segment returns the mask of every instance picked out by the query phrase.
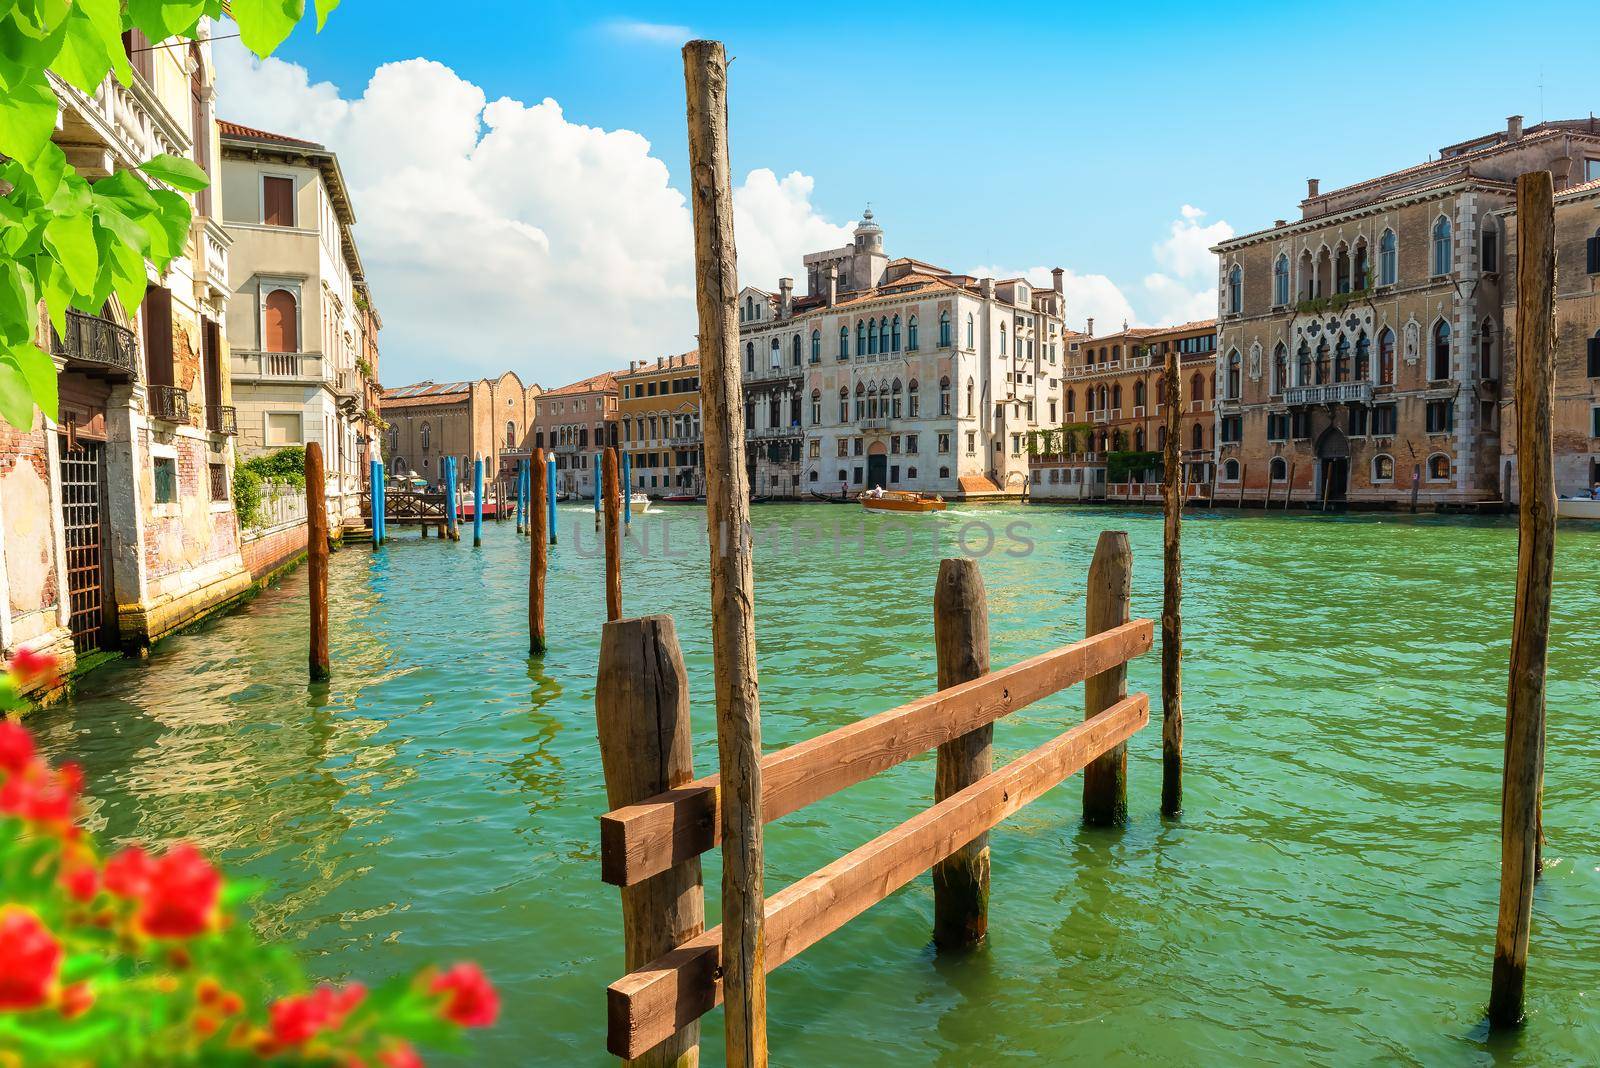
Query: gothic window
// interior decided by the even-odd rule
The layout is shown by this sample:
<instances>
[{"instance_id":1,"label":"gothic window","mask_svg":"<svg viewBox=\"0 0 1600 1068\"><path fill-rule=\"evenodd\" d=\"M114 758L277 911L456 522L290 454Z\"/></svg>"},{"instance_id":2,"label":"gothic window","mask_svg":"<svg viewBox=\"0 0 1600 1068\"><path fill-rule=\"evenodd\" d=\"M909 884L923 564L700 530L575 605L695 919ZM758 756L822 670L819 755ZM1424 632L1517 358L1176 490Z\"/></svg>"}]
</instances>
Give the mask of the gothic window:
<instances>
[{"instance_id":1,"label":"gothic window","mask_svg":"<svg viewBox=\"0 0 1600 1068\"><path fill-rule=\"evenodd\" d=\"M1448 321L1441 319L1436 323L1432 336L1432 356L1430 366L1430 380L1435 381L1442 381L1450 379L1451 363L1451 331Z\"/></svg>"},{"instance_id":2,"label":"gothic window","mask_svg":"<svg viewBox=\"0 0 1600 1068\"><path fill-rule=\"evenodd\" d=\"M839 332L838 360L848 359L849 353L849 335L847 326L841 325Z\"/></svg>"},{"instance_id":3,"label":"gothic window","mask_svg":"<svg viewBox=\"0 0 1600 1068\"><path fill-rule=\"evenodd\" d=\"M1241 357L1237 350L1231 350L1226 359L1225 395L1227 399L1236 400L1240 399L1242 386L1241 375Z\"/></svg>"},{"instance_id":4,"label":"gothic window","mask_svg":"<svg viewBox=\"0 0 1600 1068\"><path fill-rule=\"evenodd\" d=\"M916 418L920 416L920 400L919 383L917 379L912 379L909 384L907 396L909 417Z\"/></svg>"},{"instance_id":5,"label":"gothic window","mask_svg":"<svg viewBox=\"0 0 1600 1068\"><path fill-rule=\"evenodd\" d=\"M1289 271L1289 261L1286 254L1280 254L1274 264L1274 294L1273 301L1275 306L1283 306L1288 304L1290 288Z\"/></svg>"},{"instance_id":6,"label":"gothic window","mask_svg":"<svg viewBox=\"0 0 1600 1068\"><path fill-rule=\"evenodd\" d=\"M1076 397L1075 390L1068 388L1065 399L1065 410L1067 414L1075 414Z\"/></svg>"},{"instance_id":7,"label":"gothic window","mask_svg":"<svg viewBox=\"0 0 1600 1068\"><path fill-rule=\"evenodd\" d=\"M1395 336L1393 331L1386 327L1380 334L1378 344L1379 353L1378 366L1378 385L1393 385L1395 380Z\"/></svg>"},{"instance_id":8,"label":"gothic window","mask_svg":"<svg viewBox=\"0 0 1600 1068\"><path fill-rule=\"evenodd\" d=\"M754 374L754 347L753 342L747 342L746 349L746 374Z\"/></svg>"},{"instance_id":9,"label":"gothic window","mask_svg":"<svg viewBox=\"0 0 1600 1068\"><path fill-rule=\"evenodd\" d=\"M1371 371L1370 342L1364 330L1359 335L1356 343L1355 350L1354 380L1358 382L1369 381Z\"/></svg>"},{"instance_id":10,"label":"gothic window","mask_svg":"<svg viewBox=\"0 0 1600 1068\"><path fill-rule=\"evenodd\" d=\"M1492 379L1497 377L1497 364L1495 348L1495 326L1492 320L1485 320L1480 331L1480 376L1485 379Z\"/></svg>"},{"instance_id":11,"label":"gothic window","mask_svg":"<svg viewBox=\"0 0 1600 1068\"><path fill-rule=\"evenodd\" d=\"M858 320L856 335L856 354L858 357L867 353L868 349L867 339L868 335L867 327L862 320Z\"/></svg>"},{"instance_id":12,"label":"gothic window","mask_svg":"<svg viewBox=\"0 0 1600 1068\"><path fill-rule=\"evenodd\" d=\"M890 410L888 414L892 417L898 419L902 414L902 384L900 379L896 378L893 382L891 390Z\"/></svg>"},{"instance_id":13,"label":"gothic window","mask_svg":"<svg viewBox=\"0 0 1600 1068\"><path fill-rule=\"evenodd\" d=\"M901 320L898 314L894 316L891 325L890 343L889 352L899 352L901 349Z\"/></svg>"},{"instance_id":14,"label":"gothic window","mask_svg":"<svg viewBox=\"0 0 1600 1068\"><path fill-rule=\"evenodd\" d=\"M1271 394L1281 396L1287 384L1287 353L1286 346L1280 341L1275 348L1274 352L1271 376Z\"/></svg>"},{"instance_id":15,"label":"gothic window","mask_svg":"<svg viewBox=\"0 0 1600 1068\"><path fill-rule=\"evenodd\" d=\"M1370 271L1368 247L1365 238L1360 238L1357 242L1354 253L1352 272L1352 287L1357 290L1367 289L1370 285Z\"/></svg>"},{"instance_id":16,"label":"gothic window","mask_svg":"<svg viewBox=\"0 0 1600 1068\"><path fill-rule=\"evenodd\" d=\"M1345 336L1341 335L1336 345L1334 368L1334 381L1340 383L1348 381L1350 376L1351 344Z\"/></svg>"},{"instance_id":17,"label":"gothic window","mask_svg":"<svg viewBox=\"0 0 1600 1068\"><path fill-rule=\"evenodd\" d=\"M421 424L420 433L420 443L421 449L425 452L429 450L430 446L431 431L430 424L426 421Z\"/></svg>"},{"instance_id":18,"label":"gothic window","mask_svg":"<svg viewBox=\"0 0 1600 1068\"><path fill-rule=\"evenodd\" d=\"M800 334L796 333L792 338L791 350L792 365L797 367L801 365L801 356L802 344Z\"/></svg>"},{"instance_id":19,"label":"gothic window","mask_svg":"<svg viewBox=\"0 0 1600 1068\"><path fill-rule=\"evenodd\" d=\"M882 353L887 353L891 351L890 346L890 332L889 321L887 317L882 317L879 322L879 342L878 351Z\"/></svg>"},{"instance_id":20,"label":"gothic window","mask_svg":"<svg viewBox=\"0 0 1600 1068\"><path fill-rule=\"evenodd\" d=\"M1001 323L999 329L999 352L1003 357L1007 351L1007 333L1005 324Z\"/></svg>"},{"instance_id":21,"label":"gothic window","mask_svg":"<svg viewBox=\"0 0 1600 1068\"><path fill-rule=\"evenodd\" d=\"M1312 384L1312 369L1310 349L1308 343L1303 339L1297 352L1297 368L1296 385L1301 386L1308 386Z\"/></svg>"},{"instance_id":22,"label":"gothic window","mask_svg":"<svg viewBox=\"0 0 1600 1068\"><path fill-rule=\"evenodd\" d=\"M950 320L948 312L941 312L939 323L939 346L943 348L951 347Z\"/></svg>"},{"instance_id":23,"label":"gothic window","mask_svg":"<svg viewBox=\"0 0 1600 1068\"><path fill-rule=\"evenodd\" d=\"M966 413L969 417L976 414L975 395L975 388L973 380L970 377L966 385Z\"/></svg>"},{"instance_id":24,"label":"gothic window","mask_svg":"<svg viewBox=\"0 0 1600 1068\"><path fill-rule=\"evenodd\" d=\"M1450 273L1453 256L1453 239L1451 223L1446 216L1441 215L1434 224L1432 232L1432 273L1436 276Z\"/></svg>"},{"instance_id":25,"label":"gothic window","mask_svg":"<svg viewBox=\"0 0 1600 1068\"><path fill-rule=\"evenodd\" d=\"M967 317L966 328L966 347L970 350L975 348L975 328L974 317L970 312Z\"/></svg>"},{"instance_id":26,"label":"gothic window","mask_svg":"<svg viewBox=\"0 0 1600 1068\"><path fill-rule=\"evenodd\" d=\"M821 340L820 330L814 329L811 335L811 343L810 362L814 364L820 362Z\"/></svg>"},{"instance_id":27,"label":"gothic window","mask_svg":"<svg viewBox=\"0 0 1600 1068\"><path fill-rule=\"evenodd\" d=\"M939 415L944 416L950 415L951 393L951 385L948 377L941 377L939 385Z\"/></svg>"},{"instance_id":28,"label":"gothic window","mask_svg":"<svg viewBox=\"0 0 1600 1068\"><path fill-rule=\"evenodd\" d=\"M839 423L845 423L849 421L849 392L847 387L840 387L839 392Z\"/></svg>"},{"instance_id":29,"label":"gothic window","mask_svg":"<svg viewBox=\"0 0 1600 1068\"><path fill-rule=\"evenodd\" d=\"M1398 277L1397 236L1393 230L1386 229L1379 240L1379 273L1378 284L1383 285L1395 285Z\"/></svg>"},{"instance_id":30,"label":"gothic window","mask_svg":"<svg viewBox=\"0 0 1600 1068\"><path fill-rule=\"evenodd\" d=\"M917 316L913 314L909 318L907 322L907 340L906 347L908 351L916 351L918 348L918 323Z\"/></svg>"},{"instance_id":31,"label":"gothic window","mask_svg":"<svg viewBox=\"0 0 1600 1068\"><path fill-rule=\"evenodd\" d=\"M1242 268L1235 264L1229 272L1228 281L1228 303L1229 313L1238 314L1242 312Z\"/></svg>"},{"instance_id":32,"label":"gothic window","mask_svg":"<svg viewBox=\"0 0 1600 1068\"><path fill-rule=\"evenodd\" d=\"M811 425L817 425L821 423L821 394L820 389L813 388L811 395Z\"/></svg>"}]
</instances>

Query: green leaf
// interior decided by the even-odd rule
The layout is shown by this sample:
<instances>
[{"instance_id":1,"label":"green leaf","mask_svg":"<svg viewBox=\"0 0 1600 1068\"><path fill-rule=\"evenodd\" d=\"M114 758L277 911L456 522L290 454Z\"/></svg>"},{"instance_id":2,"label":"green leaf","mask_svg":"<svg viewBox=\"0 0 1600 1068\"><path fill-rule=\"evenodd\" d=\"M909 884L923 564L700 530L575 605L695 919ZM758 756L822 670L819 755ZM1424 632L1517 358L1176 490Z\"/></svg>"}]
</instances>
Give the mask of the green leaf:
<instances>
[{"instance_id":1,"label":"green leaf","mask_svg":"<svg viewBox=\"0 0 1600 1068\"><path fill-rule=\"evenodd\" d=\"M111 232L125 244L142 252L149 250L151 243L150 231L121 210L119 206L109 201L96 202L95 217L97 222Z\"/></svg>"},{"instance_id":2,"label":"green leaf","mask_svg":"<svg viewBox=\"0 0 1600 1068\"><path fill-rule=\"evenodd\" d=\"M260 58L265 58L284 41L304 14L304 0L232 0L231 13L239 28L241 42Z\"/></svg>"},{"instance_id":3,"label":"green leaf","mask_svg":"<svg viewBox=\"0 0 1600 1068\"><path fill-rule=\"evenodd\" d=\"M108 243L108 254L111 292L115 294L122 307L130 312L139 307L143 300L148 283L144 256L113 237ZM103 296L95 307L96 312L104 300Z\"/></svg>"},{"instance_id":4,"label":"green leaf","mask_svg":"<svg viewBox=\"0 0 1600 1068\"><path fill-rule=\"evenodd\" d=\"M0 260L0 323L23 325L23 330L5 332L15 334L31 334L36 313L37 293L31 272L25 270L21 264L13 260Z\"/></svg>"},{"instance_id":5,"label":"green leaf","mask_svg":"<svg viewBox=\"0 0 1600 1068\"><path fill-rule=\"evenodd\" d=\"M163 153L139 165L139 170L181 191L192 193L207 187L210 183L204 171L189 159Z\"/></svg>"},{"instance_id":6,"label":"green leaf","mask_svg":"<svg viewBox=\"0 0 1600 1068\"><path fill-rule=\"evenodd\" d=\"M75 86L92 95L109 70L115 70L120 81L127 85L130 67L121 42L122 20L118 0L76 0L67 16L66 33L61 50L50 63L51 69Z\"/></svg>"},{"instance_id":7,"label":"green leaf","mask_svg":"<svg viewBox=\"0 0 1600 1068\"><path fill-rule=\"evenodd\" d=\"M28 73L41 72L59 51L66 34L69 9L62 6L50 8L44 15L42 24L36 24L16 10L0 18L0 59L16 65Z\"/></svg>"},{"instance_id":8,"label":"green leaf","mask_svg":"<svg viewBox=\"0 0 1600 1068\"><path fill-rule=\"evenodd\" d=\"M128 0L127 7L130 20L149 37L152 42L159 42L175 35L188 35L206 8L206 0Z\"/></svg>"},{"instance_id":9,"label":"green leaf","mask_svg":"<svg viewBox=\"0 0 1600 1068\"><path fill-rule=\"evenodd\" d=\"M61 185L67 166L67 160L64 152L54 142L47 142L31 168L34 187L40 199L46 202L53 200Z\"/></svg>"},{"instance_id":10,"label":"green leaf","mask_svg":"<svg viewBox=\"0 0 1600 1068\"><path fill-rule=\"evenodd\" d=\"M47 417L53 421L59 416L56 368L50 356L31 342L17 344L9 350L8 357L17 364L30 390L32 402L44 411Z\"/></svg>"},{"instance_id":11,"label":"green leaf","mask_svg":"<svg viewBox=\"0 0 1600 1068\"><path fill-rule=\"evenodd\" d=\"M158 206L156 214L143 222L152 232L152 246L158 244L155 235L158 230L166 236L165 256L155 254L154 247L151 258L159 270L164 270L169 262L184 250L192 217L192 210L188 202L180 195L169 190L158 189L150 191Z\"/></svg>"},{"instance_id":12,"label":"green leaf","mask_svg":"<svg viewBox=\"0 0 1600 1068\"><path fill-rule=\"evenodd\" d=\"M339 6L340 0L315 0L315 7L317 18L317 33L321 32L329 15Z\"/></svg>"},{"instance_id":13,"label":"green leaf","mask_svg":"<svg viewBox=\"0 0 1600 1068\"><path fill-rule=\"evenodd\" d=\"M28 382L19 365L8 356L0 353L0 414L11 426L20 431L30 430L33 422L34 401Z\"/></svg>"},{"instance_id":14,"label":"green leaf","mask_svg":"<svg viewBox=\"0 0 1600 1068\"><path fill-rule=\"evenodd\" d=\"M24 73L13 67L8 71L4 65L0 65L0 153L25 161L37 160L54 129L58 110L58 103L46 80L42 69ZM4 35L5 27L0 24L0 36Z\"/></svg>"},{"instance_id":15,"label":"green leaf","mask_svg":"<svg viewBox=\"0 0 1600 1068\"><path fill-rule=\"evenodd\" d=\"M46 254L38 254L32 260L36 290L45 301L51 321L58 333L65 333L65 314L71 304L73 289L65 271L53 257Z\"/></svg>"},{"instance_id":16,"label":"green leaf","mask_svg":"<svg viewBox=\"0 0 1600 1068\"><path fill-rule=\"evenodd\" d=\"M99 267L92 217L86 213L56 214L46 225L44 231L44 243L57 257L72 283L80 292L92 289L99 271Z\"/></svg>"}]
</instances>

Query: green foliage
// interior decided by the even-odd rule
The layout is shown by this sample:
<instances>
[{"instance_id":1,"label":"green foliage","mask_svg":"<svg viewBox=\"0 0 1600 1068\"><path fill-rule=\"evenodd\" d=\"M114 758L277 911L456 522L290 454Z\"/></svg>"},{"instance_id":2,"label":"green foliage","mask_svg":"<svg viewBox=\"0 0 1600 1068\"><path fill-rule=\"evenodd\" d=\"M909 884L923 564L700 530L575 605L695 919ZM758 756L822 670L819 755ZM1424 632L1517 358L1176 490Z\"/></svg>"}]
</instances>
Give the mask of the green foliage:
<instances>
[{"instance_id":1,"label":"green foliage","mask_svg":"<svg viewBox=\"0 0 1600 1068\"><path fill-rule=\"evenodd\" d=\"M1155 470L1162 464L1162 454L1154 451L1126 451L1121 450L1107 452L1107 481L1113 483L1129 481L1132 476Z\"/></svg>"},{"instance_id":2,"label":"green foliage","mask_svg":"<svg viewBox=\"0 0 1600 1068\"><path fill-rule=\"evenodd\" d=\"M190 160L163 154L91 184L79 175L52 138L60 108L47 72L92 96L108 73L127 86L135 75L121 44L123 31L137 28L156 43L172 37L195 39L201 17L220 18L224 0L99 0L0 0L0 159L0 187L8 190L0 200L0 417L21 430L31 425L35 406L54 419L58 411L54 370L35 338L37 304L42 301L56 330L63 331L68 308L96 315L113 295L129 312L140 305L146 286L146 260L160 272L186 248L192 213L188 197L208 185L205 173ZM229 9L246 44L263 57L283 41L304 14L304 0L234 0ZM339 0L316 0L318 30Z\"/></svg>"},{"instance_id":3,"label":"green foliage","mask_svg":"<svg viewBox=\"0 0 1600 1068\"><path fill-rule=\"evenodd\" d=\"M263 497L264 487L268 484L288 485L304 488L304 448L299 446L282 448L271 453L255 456L238 464L235 469L233 481L233 496L236 515L241 526L247 528L256 524L260 517L259 511Z\"/></svg>"}]
</instances>

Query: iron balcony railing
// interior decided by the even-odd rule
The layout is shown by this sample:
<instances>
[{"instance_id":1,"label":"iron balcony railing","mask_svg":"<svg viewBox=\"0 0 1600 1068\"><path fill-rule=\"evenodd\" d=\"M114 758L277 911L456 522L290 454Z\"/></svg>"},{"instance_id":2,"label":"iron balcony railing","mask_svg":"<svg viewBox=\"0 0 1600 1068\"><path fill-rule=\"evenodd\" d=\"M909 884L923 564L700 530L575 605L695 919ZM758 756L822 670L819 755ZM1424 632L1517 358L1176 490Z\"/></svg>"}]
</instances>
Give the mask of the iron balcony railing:
<instances>
[{"instance_id":1,"label":"iron balcony railing","mask_svg":"<svg viewBox=\"0 0 1600 1068\"><path fill-rule=\"evenodd\" d=\"M116 370L133 377L137 374L138 348L134 332L107 319L69 310L66 314L65 335L59 334L52 328L52 352L69 360L103 369Z\"/></svg>"},{"instance_id":2,"label":"iron balcony railing","mask_svg":"<svg viewBox=\"0 0 1600 1068\"><path fill-rule=\"evenodd\" d=\"M174 386L153 384L148 387L148 405L150 415L154 418L175 423L187 423L189 419L189 400L187 392Z\"/></svg>"},{"instance_id":3,"label":"iron balcony railing","mask_svg":"<svg viewBox=\"0 0 1600 1068\"><path fill-rule=\"evenodd\" d=\"M1362 381L1320 385L1287 387L1284 391L1284 400L1287 405L1304 405L1346 403L1371 404L1372 386L1370 382Z\"/></svg>"},{"instance_id":4,"label":"iron balcony railing","mask_svg":"<svg viewBox=\"0 0 1600 1068\"><path fill-rule=\"evenodd\" d=\"M233 406L209 405L206 410L207 414L207 425L212 433L228 436L235 436L237 432L237 415L236 410Z\"/></svg>"}]
</instances>

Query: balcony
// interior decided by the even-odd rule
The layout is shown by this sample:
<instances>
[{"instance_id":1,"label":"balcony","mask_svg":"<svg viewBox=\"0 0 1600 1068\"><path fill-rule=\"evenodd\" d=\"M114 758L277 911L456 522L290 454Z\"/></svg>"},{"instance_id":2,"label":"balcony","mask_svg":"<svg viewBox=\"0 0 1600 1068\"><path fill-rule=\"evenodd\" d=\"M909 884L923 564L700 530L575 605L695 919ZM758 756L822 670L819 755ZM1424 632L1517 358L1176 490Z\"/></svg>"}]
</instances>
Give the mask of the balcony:
<instances>
[{"instance_id":1,"label":"balcony","mask_svg":"<svg viewBox=\"0 0 1600 1068\"><path fill-rule=\"evenodd\" d=\"M698 447L702 441L702 435L698 432L691 434L676 434L667 439L667 444L671 447Z\"/></svg>"},{"instance_id":2,"label":"balcony","mask_svg":"<svg viewBox=\"0 0 1600 1068\"><path fill-rule=\"evenodd\" d=\"M799 424L789 426L766 427L756 428L747 428L746 433L747 437L764 440L769 439L792 438L803 436L803 431Z\"/></svg>"},{"instance_id":3,"label":"balcony","mask_svg":"<svg viewBox=\"0 0 1600 1068\"><path fill-rule=\"evenodd\" d=\"M232 354L232 377L236 380L266 380L320 382L324 379L322 355L315 353L279 353L235 349Z\"/></svg>"},{"instance_id":4,"label":"balcony","mask_svg":"<svg viewBox=\"0 0 1600 1068\"><path fill-rule=\"evenodd\" d=\"M891 420L886 417L872 417L870 418L861 418L856 421L858 428L864 430L885 430L889 428Z\"/></svg>"},{"instance_id":5,"label":"balcony","mask_svg":"<svg viewBox=\"0 0 1600 1068\"><path fill-rule=\"evenodd\" d=\"M69 370L84 370L122 375L132 378L137 376L138 346L133 332L109 320L75 311L67 311L65 324L66 330L64 337L51 329L52 353L66 358Z\"/></svg>"},{"instance_id":6,"label":"balcony","mask_svg":"<svg viewBox=\"0 0 1600 1068\"><path fill-rule=\"evenodd\" d=\"M191 226L191 246L195 251L193 258L196 286L208 288L220 296L228 293L228 251L233 242L232 238L215 218L201 215L197 212L193 218Z\"/></svg>"},{"instance_id":7,"label":"balcony","mask_svg":"<svg viewBox=\"0 0 1600 1068\"><path fill-rule=\"evenodd\" d=\"M148 410L151 417L160 420L177 424L187 423L189 419L189 400L187 391L174 386L153 384L147 387Z\"/></svg>"},{"instance_id":8,"label":"balcony","mask_svg":"<svg viewBox=\"0 0 1600 1068\"><path fill-rule=\"evenodd\" d=\"M1284 391L1284 400L1287 405L1319 405L1341 403L1370 404L1372 399L1372 386L1370 382L1362 381L1320 385L1287 387Z\"/></svg>"},{"instance_id":9,"label":"balcony","mask_svg":"<svg viewBox=\"0 0 1600 1068\"><path fill-rule=\"evenodd\" d=\"M208 405L206 409L206 416L207 426L211 433L224 436L237 436L237 415L236 410L233 406Z\"/></svg>"}]
</instances>

